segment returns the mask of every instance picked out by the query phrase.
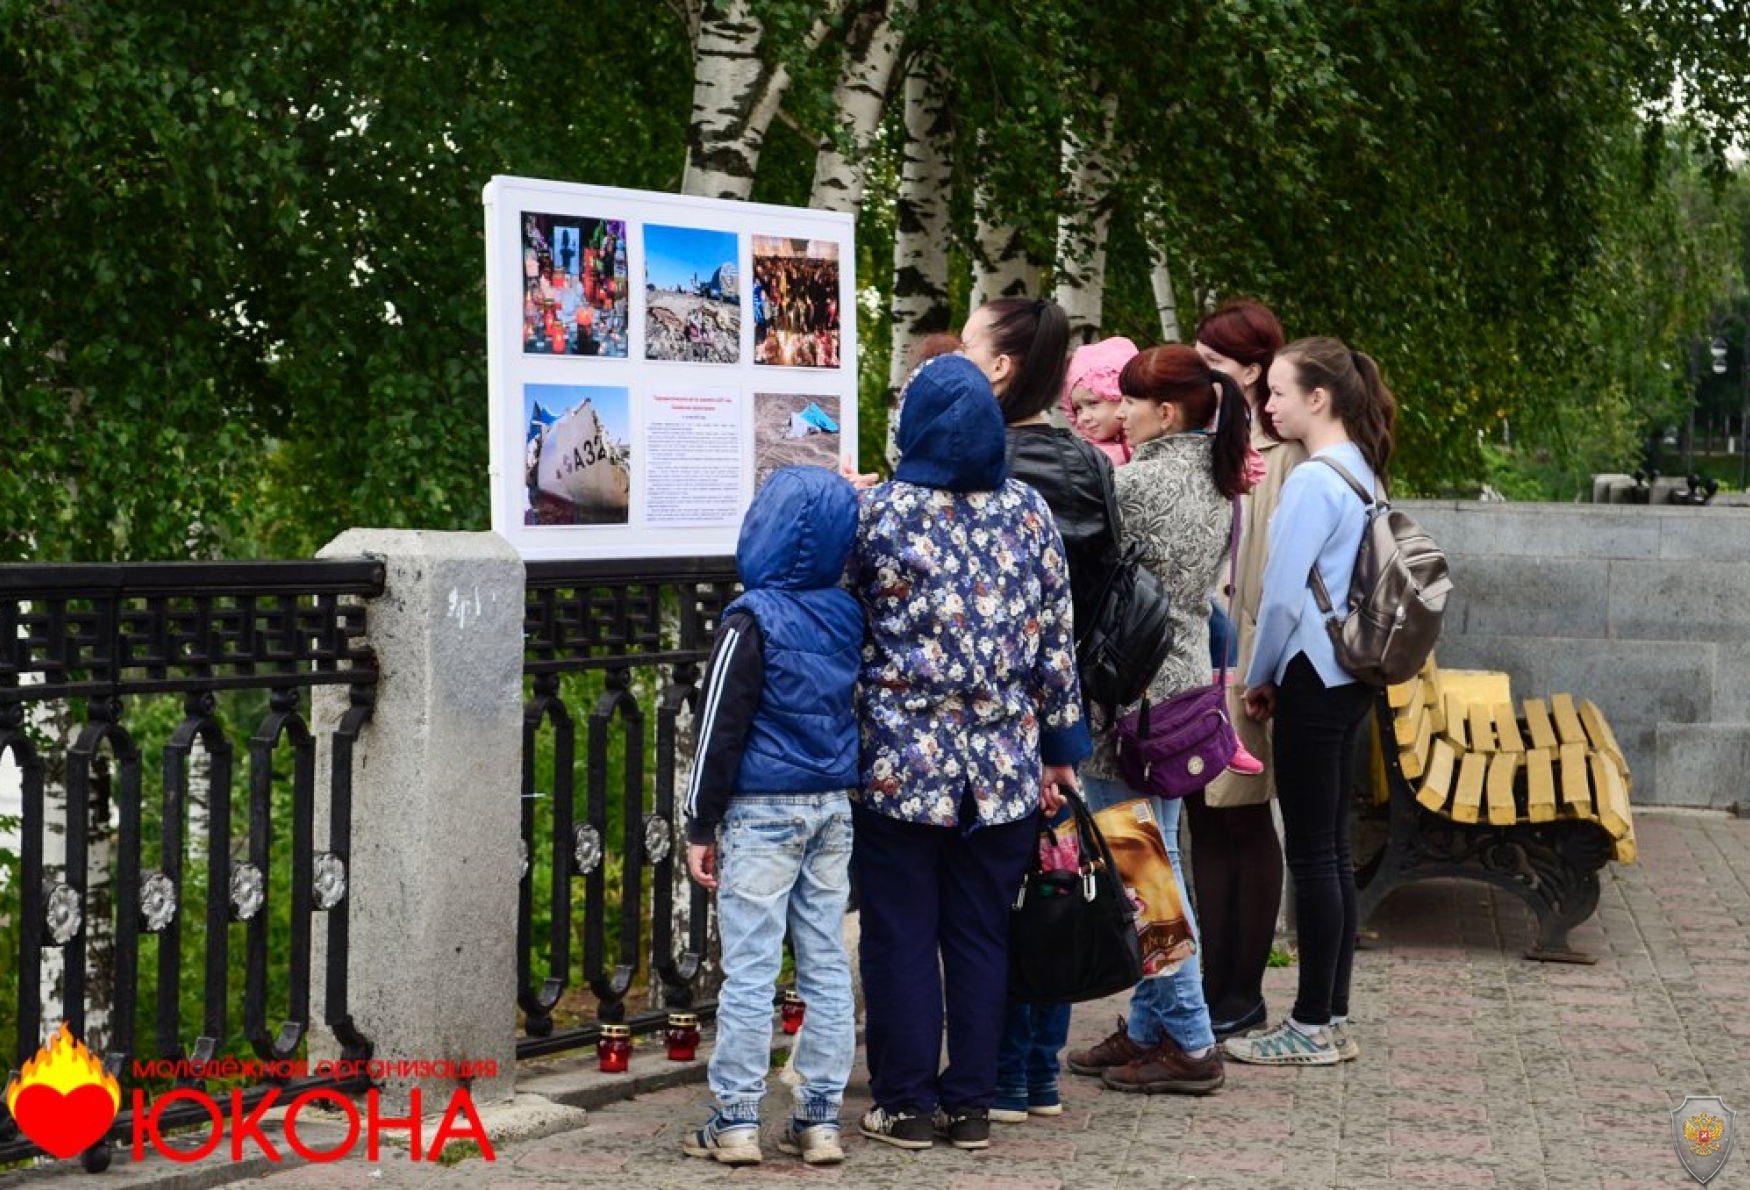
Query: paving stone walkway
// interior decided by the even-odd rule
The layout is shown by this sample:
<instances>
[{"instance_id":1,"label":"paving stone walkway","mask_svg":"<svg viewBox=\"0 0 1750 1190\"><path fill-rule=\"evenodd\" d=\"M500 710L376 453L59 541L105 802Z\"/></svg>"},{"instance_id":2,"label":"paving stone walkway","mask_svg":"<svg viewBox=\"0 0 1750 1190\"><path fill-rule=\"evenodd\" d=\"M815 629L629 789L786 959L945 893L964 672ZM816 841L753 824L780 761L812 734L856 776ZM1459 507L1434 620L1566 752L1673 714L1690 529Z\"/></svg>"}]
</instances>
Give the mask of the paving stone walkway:
<instances>
[{"instance_id":1,"label":"paving stone walkway","mask_svg":"<svg viewBox=\"0 0 1750 1190\"><path fill-rule=\"evenodd\" d=\"M680 1155L679 1136L704 1118L709 1096L697 1081L594 1107L551 1135L501 1145L491 1163L472 1158L447 1167L388 1160L278 1170L247 1182L271 1190L295 1187L732 1187L790 1186L807 1183L914 1190L1143 1190L1155 1187L1584 1187L1588 1190L1695 1185L1674 1156L1669 1113L1688 1095L1719 1095L1737 1112L1740 1133L1750 1127L1750 823L1713 813L1639 810L1640 863L1608 869L1598 915L1573 935L1576 945L1599 956L1596 966L1543 965L1520 957L1534 937L1530 916L1517 901L1471 883L1439 882L1403 889L1372 924L1376 934L1357 958L1353 1029L1363 1057L1341 1067L1279 1070L1229 1064L1226 1088L1206 1098L1122 1095L1067 1074L1063 1117L997 1128L990 1150L902 1152L846 1132L847 1163L814 1170L778 1153L771 1135L780 1125L788 1094L769 1097L766 1163L736 1171ZM1102 1037L1124 1006L1122 998L1077 1008L1071 1046ZM1743 1137L1710 1188L1750 1186L1750 1146ZM1292 1003L1294 970L1270 971L1266 989L1274 1018ZM847 1102L847 1122L869 1105L866 1072L858 1067Z\"/></svg>"}]
</instances>

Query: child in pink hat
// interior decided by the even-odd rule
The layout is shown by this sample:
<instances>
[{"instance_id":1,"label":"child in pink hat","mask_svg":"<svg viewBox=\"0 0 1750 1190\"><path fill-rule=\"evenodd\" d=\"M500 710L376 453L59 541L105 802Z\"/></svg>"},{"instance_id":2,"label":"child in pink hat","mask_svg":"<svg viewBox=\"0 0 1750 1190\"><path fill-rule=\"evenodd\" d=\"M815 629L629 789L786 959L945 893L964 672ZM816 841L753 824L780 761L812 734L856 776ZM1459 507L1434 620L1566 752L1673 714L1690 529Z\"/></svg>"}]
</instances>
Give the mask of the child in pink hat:
<instances>
[{"instance_id":1,"label":"child in pink hat","mask_svg":"<svg viewBox=\"0 0 1750 1190\"><path fill-rule=\"evenodd\" d=\"M1072 355L1065 378L1061 403L1066 417L1079 435L1106 454L1115 466L1129 462L1131 449L1125 440L1117 412L1122 397L1117 379L1125 364L1138 354L1138 349L1129 338L1113 337L1077 349Z\"/></svg>"}]
</instances>

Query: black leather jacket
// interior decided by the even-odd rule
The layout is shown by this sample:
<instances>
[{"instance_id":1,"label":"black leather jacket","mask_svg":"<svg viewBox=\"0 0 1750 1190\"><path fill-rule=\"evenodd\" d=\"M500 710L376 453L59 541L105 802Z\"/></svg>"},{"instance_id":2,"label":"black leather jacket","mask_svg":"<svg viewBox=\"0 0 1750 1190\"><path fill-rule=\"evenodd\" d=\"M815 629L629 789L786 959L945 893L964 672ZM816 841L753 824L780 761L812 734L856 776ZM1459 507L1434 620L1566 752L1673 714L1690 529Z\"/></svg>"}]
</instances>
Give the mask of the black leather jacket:
<instances>
[{"instance_id":1,"label":"black leather jacket","mask_svg":"<svg viewBox=\"0 0 1750 1190\"><path fill-rule=\"evenodd\" d=\"M1093 604L1103 590L1107 575L1117 558L1121 528L1111 520L1116 514L1111 460L1072 431L1045 424L1007 426L1007 461L1010 475L1038 491L1048 505L1065 544L1077 630L1094 614Z\"/></svg>"}]
</instances>

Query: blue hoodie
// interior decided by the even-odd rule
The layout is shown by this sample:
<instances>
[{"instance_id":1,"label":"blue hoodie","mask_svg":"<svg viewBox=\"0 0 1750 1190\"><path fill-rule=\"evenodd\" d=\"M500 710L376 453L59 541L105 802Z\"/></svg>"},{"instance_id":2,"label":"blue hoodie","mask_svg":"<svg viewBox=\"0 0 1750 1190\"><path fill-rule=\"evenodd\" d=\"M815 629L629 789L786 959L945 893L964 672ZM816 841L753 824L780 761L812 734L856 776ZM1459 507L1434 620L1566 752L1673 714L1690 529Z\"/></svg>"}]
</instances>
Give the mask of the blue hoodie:
<instances>
[{"instance_id":1,"label":"blue hoodie","mask_svg":"<svg viewBox=\"0 0 1750 1190\"><path fill-rule=\"evenodd\" d=\"M955 354L932 357L917 368L904 390L897 441L902 457L893 477L897 480L922 486L958 492L991 491L1001 488L1007 476L1005 427L998 402L984 373L966 356Z\"/></svg>"}]
</instances>

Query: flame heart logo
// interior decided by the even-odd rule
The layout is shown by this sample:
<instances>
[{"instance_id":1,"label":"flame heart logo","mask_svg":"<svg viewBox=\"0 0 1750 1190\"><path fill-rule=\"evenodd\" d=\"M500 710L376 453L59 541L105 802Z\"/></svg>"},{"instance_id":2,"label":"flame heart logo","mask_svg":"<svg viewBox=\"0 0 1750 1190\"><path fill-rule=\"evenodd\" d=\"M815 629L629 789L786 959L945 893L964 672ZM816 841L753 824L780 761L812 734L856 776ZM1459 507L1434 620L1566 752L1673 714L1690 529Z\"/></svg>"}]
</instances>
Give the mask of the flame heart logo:
<instances>
[{"instance_id":1,"label":"flame heart logo","mask_svg":"<svg viewBox=\"0 0 1750 1190\"><path fill-rule=\"evenodd\" d=\"M42 1047L10 1084L6 1093L7 1106L20 1129L38 1147L60 1159L70 1158L92 1146L106 1134L119 1110L120 1086L82 1042L72 1036L64 1021L52 1041Z\"/></svg>"}]
</instances>

